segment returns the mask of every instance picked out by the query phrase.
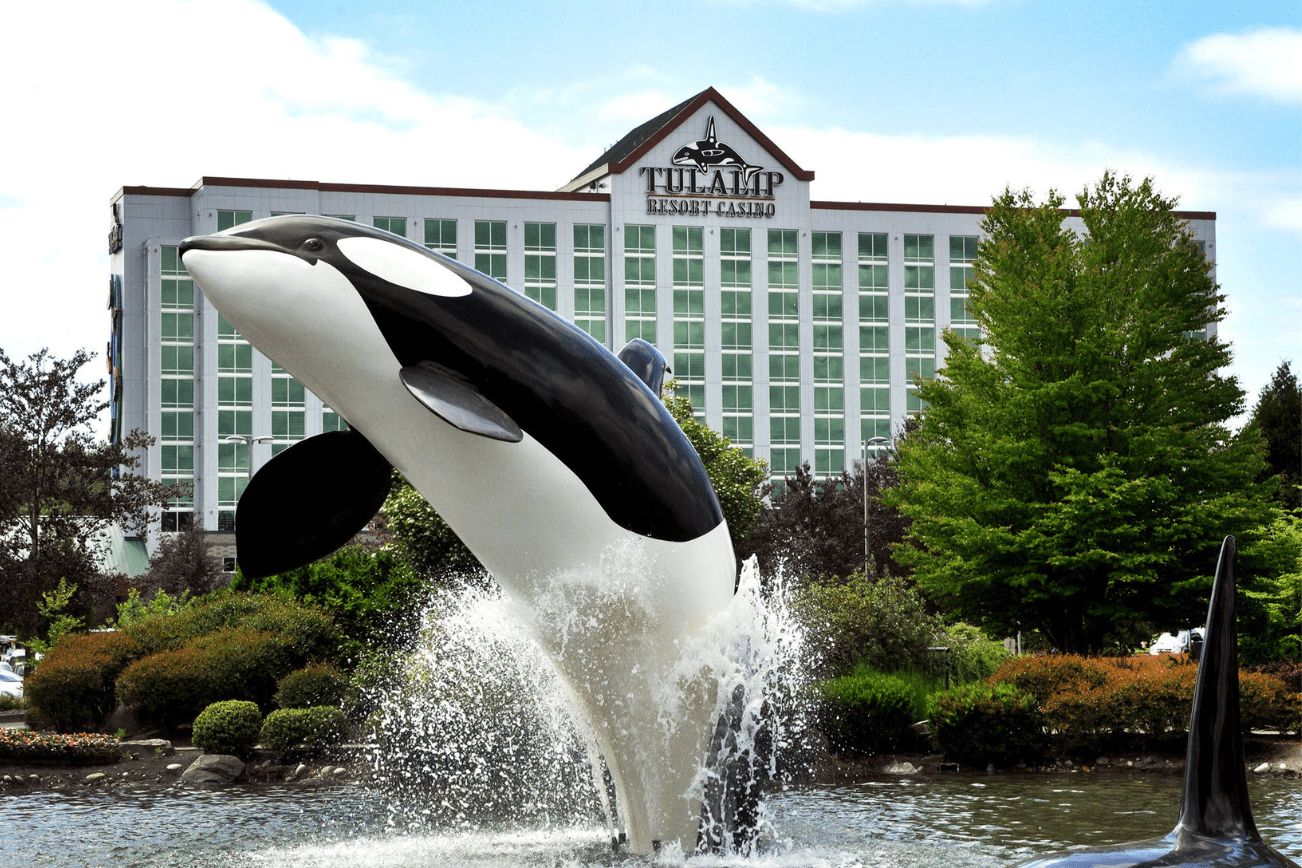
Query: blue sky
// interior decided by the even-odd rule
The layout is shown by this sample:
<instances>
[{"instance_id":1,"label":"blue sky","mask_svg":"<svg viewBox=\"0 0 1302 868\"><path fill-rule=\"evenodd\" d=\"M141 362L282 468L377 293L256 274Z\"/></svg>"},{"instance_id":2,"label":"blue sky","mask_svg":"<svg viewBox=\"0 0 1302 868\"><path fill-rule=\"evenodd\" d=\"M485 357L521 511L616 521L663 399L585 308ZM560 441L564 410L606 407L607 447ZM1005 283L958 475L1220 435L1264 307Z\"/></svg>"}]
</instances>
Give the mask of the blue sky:
<instances>
[{"instance_id":1,"label":"blue sky","mask_svg":"<svg viewBox=\"0 0 1302 868\"><path fill-rule=\"evenodd\" d=\"M1185 208L1218 212L1218 277L1229 300L1222 335L1234 344L1236 374L1251 401L1283 358L1302 364L1302 13L1298 3L1030 2L1026 0L830 0L819 2L727 0L644 4L451 2L366 4L296 0L125 0L70 12L53 4L26 4L12 13L0 41L0 110L20 133L0 142L0 246L7 268L0 346L15 357L47 345L64 356L82 345L101 352L106 338L108 200L123 185L189 186L205 174L358 182L552 189L564 183L630 128L711 85L718 89L803 167L816 170L815 199L983 205L1006 185L1074 193L1109 169L1152 177Z\"/></svg>"}]
</instances>

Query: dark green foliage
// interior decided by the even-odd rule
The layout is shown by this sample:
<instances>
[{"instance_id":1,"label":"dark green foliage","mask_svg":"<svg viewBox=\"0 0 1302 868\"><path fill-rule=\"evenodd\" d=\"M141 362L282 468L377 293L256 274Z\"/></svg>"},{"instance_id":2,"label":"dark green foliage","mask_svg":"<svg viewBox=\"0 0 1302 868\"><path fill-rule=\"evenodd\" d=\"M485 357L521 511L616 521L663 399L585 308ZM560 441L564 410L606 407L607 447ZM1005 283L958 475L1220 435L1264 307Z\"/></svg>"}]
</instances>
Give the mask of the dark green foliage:
<instances>
[{"instance_id":1,"label":"dark green foliage","mask_svg":"<svg viewBox=\"0 0 1302 868\"><path fill-rule=\"evenodd\" d=\"M80 589L71 610L86 616L110 594L110 582L98 572L97 557L102 542L99 532L105 523L117 522L130 532L146 520L151 509L182 493L183 486L165 486L133 472L139 465L139 455L154 439L136 430L111 444L94 442L92 426L108 405L99 398L104 382L82 383L77 374L94 356L81 349L67 359L54 358L44 349L16 363L0 349L0 577L0 632L15 632L30 638L45 627L36 603L63 578Z\"/></svg>"},{"instance_id":2,"label":"dark green foliage","mask_svg":"<svg viewBox=\"0 0 1302 868\"><path fill-rule=\"evenodd\" d=\"M936 645L950 648L945 660L952 683L962 684L989 678L1009 656L1002 642L992 640L979 628L961 622L944 628L944 633L936 638Z\"/></svg>"},{"instance_id":3,"label":"dark green foliage","mask_svg":"<svg viewBox=\"0 0 1302 868\"><path fill-rule=\"evenodd\" d=\"M147 618L124 628L124 632L140 644L144 654L183 647L199 638L228 628L241 627L283 636L303 659L335 659L339 653L342 637L332 617L320 607L285 596L255 593L236 593L232 589L197 601L177 614Z\"/></svg>"},{"instance_id":4,"label":"dark green foliage","mask_svg":"<svg viewBox=\"0 0 1302 868\"><path fill-rule=\"evenodd\" d=\"M1243 394L1234 379L1218 373L1230 362L1228 345L1203 333L1225 315L1209 262L1153 184L1107 174L1096 187L1077 196L1086 235L1065 228L1061 197L1052 192L1041 206L1026 192L997 196L984 222L969 305L984 335L977 343L948 334L949 351L943 375L920 386L927 407L918 431L900 445L902 485L887 497L914 520L909 534L918 547L897 549L921 587L950 612L1001 635L1039 627L1061 652L1134 647L1150 623L1191 623L1202 615L1222 537L1252 531L1269 518L1258 434L1250 430L1235 438L1225 424L1242 410Z\"/></svg>"},{"instance_id":5,"label":"dark green foliage","mask_svg":"<svg viewBox=\"0 0 1302 868\"><path fill-rule=\"evenodd\" d=\"M1238 605L1238 638L1240 662L1247 665L1277 661L1302 659L1302 513L1289 514L1276 508L1274 519L1240 550L1240 591Z\"/></svg>"},{"instance_id":6,"label":"dark green foliage","mask_svg":"<svg viewBox=\"0 0 1302 868\"><path fill-rule=\"evenodd\" d=\"M1277 499L1286 510L1302 509L1302 454L1302 392L1299 388L1297 376L1291 371L1290 362L1286 360L1277 369L1270 382L1262 389L1248 424L1260 433L1266 445L1266 475L1278 477Z\"/></svg>"},{"instance_id":7,"label":"dark green foliage","mask_svg":"<svg viewBox=\"0 0 1302 868\"><path fill-rule=\"evenodd\" d=\"M256 743L262 727L262 716L256 704L247 701L232 700L216 702L207 706L193 722L192 743L207 753L247 757Z\"/></svg>"},{"instance_id":8,"label":"dark green foliage","mask_svg":"<svg viewBox=\"0 0 1302 868\"><path fill-rule=\"evenodd\" d=\"M286 675L279 683L274 703L282 709L301 708L329 705L341 706L349 690L349 679L334 666L324 663L314 663Z\"/></svg>"},{"instance_id":9,"label":"dark green foliage","mask_svg":"<svg viewBox=\"0 0 1302 868\"><path fill-rule=\"evenodd\" d=\"M120 701L134 708L141 721L172 729L193 719L204 708L214 702L236 699L252 702L264 709L272 708L277 681L305 661L301 653L287 637L248 627L236 627L206 635L179 649L163 651L140 660L127 667L117 681L117 694Z\"/></svg>"},{"instance_id":10,"label":"dark green foliage","mask_svg":"<svg viewBox=\"0 0 1302 868\"><path fill-rule=\"evenodd\" d=\"M209 554L205 535L196 522L191 524L183 532L173 535L164 535L155 554L150 558L148 571L137 581L137 586L148 597L158 591L162 591L177 599L187 592L196 596L208 594L226 582L226 576L218 560Z\"/></svg>"},{"instance_id":11,"label":"dark green foliage","mask_svg":"<svg viewBox=\"0 0 1302 868\"><path fill-rule=\"evenodd\" d=\"M761 488L768 476L767 462L751 458L740 448L734 447L728 438L710 428L694 416L692 402L685 396L674 396L675 382L670 380L665 386L661 399L696 451L709 477L727 523L735 552L742 557L743 543L752 525L760 514L763 507Z\"/></svg>"},{"instance_id":12,"label":"dark green foliage","mask_svg":"<svg viewBox=\"0 0 1302 868\"><path fill-rule=\"evenodd\" d=\"M1034 758L1041 753L1044 730L1043 718L1030 695L1009 684L977 683L958 687L936 695L929 725L947 759L964 763L1007 765Z\"/></svg>"},{"instance_id":13,"label":"dark green foliage","mask_svg":"<svg viewBox=\"0 0 1302 868\"><path fill-rule=\"evenodd\" d=\"M266 747L281 751L291 751L298 756L312 756L340 743L347 737L347 727L345 717L341 709L333 706L316 706L318 707L280 709L269 713L262 727L260 741Z\"/></svg>"},{"instance_id":14,"label":"dark green foliage","mask_svg":"<svg viewBox=\"0 0 1302 868\"><path fill-rule=\"evenodd\" d=\"M486 575L486 570L429 503L408 481L395 471L393 485L382 509L387 528L403 558L419 573L446 584L481 583Z\"/></svg>"},{"instance_id":15,"label":"dark green foliage","mask_svg":"<svg viewBox=\"0 0 1302 868\"><path fill-rule=\"evenodd\" d=\"M392 551L353 545L342 548L324 560L281 574L254 580L238 573L230 585L234 591L288 594L307 604L322 608L351 641L348 656L355 656L363 646L400 646L417 622L427 594L426 584L403 558ZM424 499L404 482L405 490L424 504ZM404 495L398 499L406 504L410 498ZM402 488L395 484L395 493Z\"/></svg>"},{"instance_id":16,"label":"dark green foliage","mask_svg":"<svg viewBox=\"0 0 1302 868\"><path fill-rule=\"evenodd\" d=\"M862 664L846 675L824 681L817 686L821 701L818 716L819 729L826 735L833 750L842 753L865 755L889 751L898 748L910 734L909 726L925 717L925 698L927 689L936 685L935 679L923 676L921 685L918 677L901 674L882 674Z\"/></svg>"},{"instance_id":17,"label":"dark green foliage","mask_svg":"<svg viewBox=\"0 0 1302 868\"><path fill-rule=\"evenodd\" d=\"M935 671L940 662L926 650L943 630L941 622L927 611L924 599L902 579L888 575L872 583L856 572L841 584L808 584L795 595L794 608L809 632L812 646L822 655L821 671L834 675L843 673L860 661L879 671L907 670Z\"/></svg>"},{"instance_id":18,"label":"dark green foliage","mask_svg":"<svg viewBox=\"0 0 1302 868\"><path fill-rule=\"evenodd\" d=\"M25 682L25 697L29 705L29 717L33 724L45 725L65 733L96 729L115 704L114 683L120 672L139 652L139 645L121 632L70 635L64 638L43 660Z\"/></svg>"},{"instance_id":19,"label":"dark green foliage","mask_svg":"<svg viewBox=\"0 0 1302 868\"><path fill-rule=\"evenodd\" d=\"M770 506L761 512L738 551L741 558L756 557L766 577L780 568L789 576L825 581L865 570L864 485L868 486L868 542L874 574L908 575L908 571L891 556L891 547L902 542L910 521L897 510L882 503L882 493L898 484L894 451L882 451L868 463L866 476L862 462L856 462L853 470L825 480L815 480L807 461L801 464L793 475L777 483L766 483L761 494L770 498Z\"/></svg>"}]
</instances>

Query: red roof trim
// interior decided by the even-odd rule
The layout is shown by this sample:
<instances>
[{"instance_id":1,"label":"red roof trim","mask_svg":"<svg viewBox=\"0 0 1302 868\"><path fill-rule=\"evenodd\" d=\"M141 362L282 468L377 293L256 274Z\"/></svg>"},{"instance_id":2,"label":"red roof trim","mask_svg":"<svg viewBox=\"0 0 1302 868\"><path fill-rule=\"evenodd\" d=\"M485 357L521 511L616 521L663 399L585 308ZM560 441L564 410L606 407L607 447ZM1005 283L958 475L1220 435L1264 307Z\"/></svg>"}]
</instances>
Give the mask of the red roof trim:
<instances>
[{"instance_id":1,"label":"red roof trim","mask_svg":"<svg viewBox=\"0 0 1302 868\"><path fill-rule=\"evenodd\" d=\"M621 174L626 171L652 148L683 124L688 117L712 100L766 150L772 154L798 180L813 181L815 172L802 169L721 95L712 86L698 95L672 120L650 137L624 159L610 164L610 171L615 174Z\"/></svg>"},{"instance_id":2,"label":"red roof trim","mask_svg":"<svg viewBox=\"0 0 1302 868\"><path fill-rule=\"evenodd\" d=\"M989 210L989 206L962 206L886 203L815 201L810 201L811 210L875 211L882 212L927 213L984 214ZM1173 215L1185 220L1216 220L1216 211L1174 211ZM1059 209L1069 216L1080 216L1080 209Z\"/></svg>"}]
</instances>

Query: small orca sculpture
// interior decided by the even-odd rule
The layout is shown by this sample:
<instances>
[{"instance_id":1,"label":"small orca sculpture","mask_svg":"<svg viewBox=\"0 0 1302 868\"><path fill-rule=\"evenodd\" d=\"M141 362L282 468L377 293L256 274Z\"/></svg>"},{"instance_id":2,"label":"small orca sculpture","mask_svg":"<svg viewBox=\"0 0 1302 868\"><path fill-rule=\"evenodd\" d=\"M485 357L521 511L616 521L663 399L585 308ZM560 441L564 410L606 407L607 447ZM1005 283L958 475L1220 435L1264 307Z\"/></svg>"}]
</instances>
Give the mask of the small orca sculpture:
<instances>
[{"instance_id":1,"label":"small orca sculpture","mask_svg":"<svg viewBox=\"0 0 1302 868\"><path fill-rule=\"evenodd\" d=\"M1298 864L1263 842L1252 818L1241 729L1235 606L1235 574L1236 546L1234 537L1227 536L1221 550L1206 621L1207 631L1193 699L1182 802L1176 829L1163 838L1105 847L1084 849L1019 863L1022 868L1176 868L1232 868L1251 866L1299 868Z\"/></svg>"},{"instance_id":2,"label":"small orca sculpture","mask_svg":"<svg viewBox=\"0 0 1302 868\"><path fill-rule=\"evenodd\" d=\"M348 221L293 214L261 220L181 243L181 259L205 295L248 341L294 376L348 422L351 430L318 435L279 453L255 475L237 506L237 544L241 569L254 576L284 571L328 554L360 530L384 500L393 466L403 473L528 614L540 645L551 657L592 725L614 780L631 850L649 853L653 841L678 841L687 853L696 845L700 806L685 797L706 751L716 712L712 686L698 685L692 705L675 711L670 746L658 710L646 699L648 678L670 678L679 654L733 598L736 560L719 503L697 453L658 397L665 359L652 345L635 340L617 356L566 320L493 279L399 236ZM640 552L648 564L618 599L604 598L587 584L602 575L603 560L628 548ZM552 630L557 593L588 609Z\"/></svg>"},{"instance_id":3,"label":"small orca sculpture","mask_svg":"<svg viewBox=\"0 0 1302 868\"><path fill-rule=\"evenodd\" d=\"M680 166L694 166L700 171L705 171L710 168L729 167L737 167L743 171L743 185L748 185L756 173L762 170L763 166L749 164L729 145L719 142L716 137L714 117L710 116L707 123L706 138L686 144L677 151L672 159L672 164Z\"/></svg>"}]
</instances>

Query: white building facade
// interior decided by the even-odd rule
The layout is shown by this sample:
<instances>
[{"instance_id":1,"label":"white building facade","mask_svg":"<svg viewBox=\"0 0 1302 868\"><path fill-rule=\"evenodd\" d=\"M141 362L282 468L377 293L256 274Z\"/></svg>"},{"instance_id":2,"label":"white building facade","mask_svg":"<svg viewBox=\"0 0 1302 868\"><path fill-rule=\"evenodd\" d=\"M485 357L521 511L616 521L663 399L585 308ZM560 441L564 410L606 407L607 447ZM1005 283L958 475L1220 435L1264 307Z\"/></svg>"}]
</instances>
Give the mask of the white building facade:
<instances>
[{"instance_id":1,"label":"white building facade","mask_svg":"<svg viewBox=\"0 0 1302 868\"><path fill-rule=\"evenodd\" d=\"M559 313L616 351L635 336L658 345L701 419L784 477L807 460L817 476L834 476L900 429L907 415L919 409L916 380L933 376L946 356L942 331L976 335L965 302L985 207L834 202L810 197L814 173L800 167L711 88L638 127L558 192L369 185L204 177L192 188L123 187L112 199L111 268L113 435L141 427L156 436L144 464L151 478L192 483L193 496L171 504L161 520L165 532L196 522L213 533L232 531L236 504L250 473L295 441L347 424L245 341L196 290L176 255L180 240L281 213L323 214L378 226L470 264ZM1181 212L1210 259L1215 257L1215 213Z\"/></svg>"}]
</instances>

